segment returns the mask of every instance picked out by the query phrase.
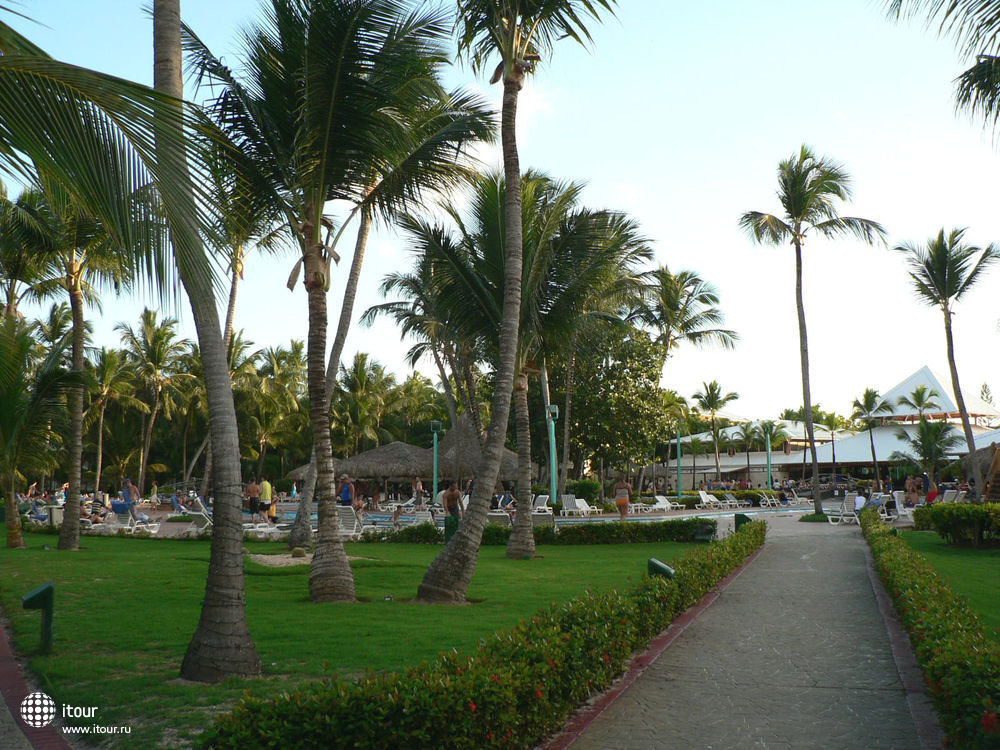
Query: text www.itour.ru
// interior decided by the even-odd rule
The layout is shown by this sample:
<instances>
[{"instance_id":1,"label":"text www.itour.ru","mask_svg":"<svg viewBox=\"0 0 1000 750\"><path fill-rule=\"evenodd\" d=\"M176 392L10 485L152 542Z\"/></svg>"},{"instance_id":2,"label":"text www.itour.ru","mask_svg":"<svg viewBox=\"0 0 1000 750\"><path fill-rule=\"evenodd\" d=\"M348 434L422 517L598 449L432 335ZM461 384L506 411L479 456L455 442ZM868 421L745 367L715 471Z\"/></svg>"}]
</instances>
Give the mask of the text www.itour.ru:
<instances>
[{"instance_id":1,"label":"text www.itour.ru","mask_svg":"<svg viewBox=\"0 0 1000 750\"><path fill-rule=\"evenodd\" d=\"M131 734L131 727L127 726L113 726L111 727L99 725L83 726L79 727L67 726L62 727L63 732L69 734Z\"/></svg>"}]
</instances>

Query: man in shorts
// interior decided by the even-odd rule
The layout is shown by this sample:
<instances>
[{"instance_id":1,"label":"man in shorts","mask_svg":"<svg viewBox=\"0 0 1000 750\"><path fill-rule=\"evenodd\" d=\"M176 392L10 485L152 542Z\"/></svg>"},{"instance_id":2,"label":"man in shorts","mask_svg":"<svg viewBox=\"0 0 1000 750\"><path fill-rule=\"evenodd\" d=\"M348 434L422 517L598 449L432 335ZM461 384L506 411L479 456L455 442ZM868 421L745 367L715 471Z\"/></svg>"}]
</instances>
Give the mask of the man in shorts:
<instances>
[{"instance_id":1,"label":"man in shorts","mask_svg":"<svg viewBox=\"0 0 1000 750\"><path fill-rule=\"evenodd\" d=\"M250 519L252 523L256 517L260 515L261 505L261 486L257 483L254 477L246 489L246 496L249 501Z\"/></svg>"},{"instance_id":2,"label":"man in shorts","mask_svg":"<svg viewBox=\"0 0 1000 750\"><path fill-rule=\"evenodd\" d=\"M273 492L272 487L266 475L262 477L260 487L260 510L262 519L266 522L270 523L271 510L273 501Z\"/></svg>"}]
</instances>

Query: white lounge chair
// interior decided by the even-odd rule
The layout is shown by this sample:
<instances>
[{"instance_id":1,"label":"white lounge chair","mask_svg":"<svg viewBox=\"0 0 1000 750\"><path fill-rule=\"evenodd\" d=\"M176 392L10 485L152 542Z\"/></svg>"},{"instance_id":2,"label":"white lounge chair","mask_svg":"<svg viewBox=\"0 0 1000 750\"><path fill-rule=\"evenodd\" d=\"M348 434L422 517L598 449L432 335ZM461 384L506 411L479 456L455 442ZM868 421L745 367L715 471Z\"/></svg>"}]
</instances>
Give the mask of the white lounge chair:
<instances>
[{"instance_id":1,"label":"white lounge chair","mask_svg":"<svg viewBox=\"0 0 1000 750\"><path fill-rule=\"evenodd\" d=\"M955 502L958 494L958 490L946 490L939 501L943 504L946 503L951 503Z\"/></svg>"},{"instance_id":2,"label":"white lounge chair","mask_svg":"<svg viewBox=\"0 0 1000 750\"><path fill-rule=\"evenodd\" d=\"M955 497L952 502L955 503L960 503L964 502L968 491L959 491Z\"/></svg>"},{"instance_id":3,"label":"white lounge chair","mask_svg":"<svg viewBox=\"0 0 1000 750\"><path fill-rule=\"evenodd\" d=\"M701 501L694 506L699 509L715 509L724 507L724 502L714 496L703 490L699 490L699 494Z\"/></svg>"},{"instance_id":4,"label":"white lounge chair","mask_svg":"<svg viewBox=\"0 0 1000 750\"><path fill-rule=\"evenodd\" d=\"M552 514L552 507L548 505L549 498L550 496L546 494L541 494L536 496L535 496L532 508L532 512L535 513Z\"/></svg>"},{"instance_id":5,"label":"white lounge chair","mask_svg":"<svg viewBox=\"0 0 1000 750\"><path fill-rule=\"evenodd\" d=\"M732 507L737 508L743 508L748 507L752 504L747 500L740 500L735 497L732 493L725 493L724 496L727 501Z\"/></svg>"},{"instance_id":6,"label":"white lounge chair","mask_svg":"<svg viewBox=\"0 0 1000 750\"><path fill-rule=\"evenodd\" d=\"M659 512L675 510L682 510L686 507L681 503L671 500L665 496L661 495L654 496L656 502L648 509L652 512Z\"/></svg>"},{"instance_id":7,"label":"white lounge chair","mask_svg":"<svg viewBox=\"0 0 1000 750\"><path fill-rule=\"evenodd\" d=\"M827 518L830 524L834 525L854 523L858 523L858 519L855 501L857 497L857 493L846 493L838 509L837 508L826 510Z\"/></svg>"},{"instance_id":8,"label":"white lounge chair","mask_svg":"<svg viewBox=\"0 0 1000 750\"><path fill-rule=\"evenodd\" d=\"M590 509L588 505L579 500L573 495L561 495L560 502L562 507L560 513L563 516L569 516L573 515L590 516Z\"/></svg>"},{"instance_id":9,"label":"white lounge chair","mask_svg":"<svg viewBox=\"0 0 1000 750\"><path fill-rule=\"evenodd\" d=\"M487 515L487 523L494 523L503 526L513 526L513 518L509 512L502 510L490 510Z\"/></svg>"},{"instance_id":10,"label":"white lounge chair","mask_svg":"<svg viewBox=\"0 0 1000 750\"><path fill-rule=\"evenodd\" d=\"M362 522L353 508L349 506L336 505L335 507L338 518L339 528L339 532L341 540L349 540L354 541L359 540L362 532Z\"/></svg>"}]
</instances>

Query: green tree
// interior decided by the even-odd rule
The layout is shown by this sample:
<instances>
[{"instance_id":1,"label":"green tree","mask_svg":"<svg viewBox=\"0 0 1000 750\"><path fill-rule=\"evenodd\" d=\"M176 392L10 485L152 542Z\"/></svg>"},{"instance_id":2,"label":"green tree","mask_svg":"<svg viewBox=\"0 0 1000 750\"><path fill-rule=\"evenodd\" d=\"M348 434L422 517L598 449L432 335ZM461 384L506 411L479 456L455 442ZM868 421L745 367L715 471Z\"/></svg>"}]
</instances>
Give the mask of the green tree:
<instances>
[{"instance_id":1,"label":"green tree","mask_svg":"<svg viewBox=\"0 0 1000 750\"><path fill-rule=\"evenodd\" d=\"M64 423L66 414L66 394L78 378L61 368L60 363L67 341L53 348L41 363L35 363L32 356L33 342L25 327L15 318L5 318L0 323L0 473L6 498L6 544L8 548L24 546L16 493L18 479L47 455L49 443Z\"/></svg>"},{"instance_id":2,"label":"green tree","mask_svg":"<svg viewBox=\"0 0 1000 750\"><path fill-rule=\"evenodd\" d=\"M109 405L115 404L145 413L149 413L149 407L134 396L136 388L132 370L132 364L122 350L101 348L87 372L88 386L91 396L88 417L92 420L96 419L96 441L95 488L100 490L104 455L103 450L103 443L105 432L105 415Z\"/></svg>"},{"instance_id":3,"label":"green tree","mask_svg":"<svg viewBox=\"0 0 1000 750\"><path fill-rule=\"evenodd\" d=\"M861 218L839 216L835 203L850 199L849 176L842 166L826 158L817 159L810 148L803 145L798 154L780 163L778 168L779 198L783 212L780 216L750 210L741 216L740 225L755 242L777 245L789 242L794 247L796 274L796 303L798 319L802 386L806 432L812 463L812 490L815 513L823 513L819 487L819 474L812 418L807 334L802 287L802 247L809 231L828 237L852 235L870 244L885 237L885 230L876 222Z\"/></svg>"},{"instance_id":4,"label":"green tree","mask_svg":"<svg viewBox=\"0 0 1000 750\"><path fill-rule=\"evenodd\" d=\"M852 419L860 422L869 432L873 470L873 490L879 490L881 478L879 470L873 435L874 426L880 421L878 416L893 413L893 405L883 400L876 389L866 388L863 394L853 402Z\"/></svg>"},{"instance_id":5,"label":"green tree","mask_svg":"<svg viewBox=\"0 0 1000 750\"><path fill-rule=\"evenodd\" d=\"M719 307L719 296L715 288L693 271L683 270L675 274L665 264L646 274L646 283L642 297L642 303L632 311L631 319L653 329L656 342L664 346L665 358L670 356L675 348L683 342L688 342L697 346L718 345L731 350L739 340L739 335L734 331L718 327L724 322L724 315Z\"/></svg>"},{"instance_id":6,"label":"green tree","mask_svg":"<svg viewBox=\"0 0 1000 750\"><path fill-rule=\"evenodd\" d=\"M749 422L745 422L738 424L732 436L739 442L743 444L746 454L747 461L746 482L750 482L750 454L754 447L762 440L762 436L759 425Z\"/></svg>"},{"instance_id":7,"label":"green tree","mask_svg":"<svg viewBox=\"0 0 1000 750\"><path fill-rule=\"evenodd\" d=\"M759 423L762 440L766 449L773 449L782 445L790 436L782 423L771 420L764 420ZM769 472L767 480L768 489L772 489L772 480Z\"/></svg>"},{"instance_id":8,"label":"green tree","mask_svg":"<svg viewBox=\"0 0 1000 750\"><path fill-rule=\"evenodd\" d=\"M940 395L934 388L929 388L925 385L917 385L909 396L900 396L897 400L897 406L905 406L917 411L919 418L923 418L925 412L929 410L940 408L940 404L933 399L940 397Z\"/></svg>"},{"instance_id":9,"label":"green tree","mask_svg":"<svg viewBox=\"0 0 1000 750\"><path fill-rule=\"evenodd\" d=\"M713 438L716 473L716 480L721 480L721 475L719 447L720 438L716 415L718 411L723 409L727 404L739 398L739 393L731 392L723 395L721 387L717 381L703 383L702 389L694 394L693 398L698 408L702 411L708 411L711 419L711 429Z\"/></svg>"},{"instance_id":10,"label":"green tree","mask_svg":"<svg viewBox=\"0 0 1000 750\"><path fill-rule=\"evenodd\" d=\"M896 461L905 461L919 467L920 471L926 472L930 482L930 489L937 490L936 473L948 460L948 454L954 451L962 442L962 436L957 433L951 425L944 421L930 422L921 416L917 426L916 434L912 436L905 430L899 429L896 433L897 438L906 444L907 450L894 452L890 458Z\"/></svg>"},{"instance_id":11,"label":"green tree","mask_svg":"<svg viewBox=\"0 0 1000 750\"><path fill-rule=\"evenodd\" d=\"M983 477L979 463L973 459L976 449L970 420L961 389L954 351L952 320L955 306L979 280L990 265L1000 259L1000 249L993 243L982 249L963 243L965 229L954 229L946 236L943 229L923 247L905 243L894 248L905 255L911 281L917 297L928 306L937 307L943 314L947 356L953 389L969 453L968 467L975 478L977 488L983 488Z\"/></svg>"}]
</instances>

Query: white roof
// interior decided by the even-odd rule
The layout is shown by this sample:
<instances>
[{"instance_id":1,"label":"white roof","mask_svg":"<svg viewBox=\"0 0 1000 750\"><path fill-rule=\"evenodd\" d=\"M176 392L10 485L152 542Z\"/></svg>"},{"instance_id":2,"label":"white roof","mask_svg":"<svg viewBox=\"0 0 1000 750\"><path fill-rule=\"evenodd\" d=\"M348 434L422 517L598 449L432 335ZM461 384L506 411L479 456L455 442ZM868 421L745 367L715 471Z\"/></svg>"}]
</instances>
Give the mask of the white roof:
<instances>
[{"instance_id":1,"label":"white roof","mask_svg":"<svg viewBox=\"0 0 1000 750\"><path fill-rule=\"evenodd\" d=\"M800 442L806 439L804 422L785 420L777 420L776 424L788 433L790 442ZM699 434L680 437L682 445L689 443L693 439L699 439L701 442L711 444L713 440L710 430ZM737 424L719 430L720 440L724 443L733 439L740 428ZM817 445L830 439L830 433L825 427L814 425L814 435ZM835 431L835 435L838 440L854 435L853 431L839 429Z\"/></svg>"},{"instance_id":2,"label":"white roof","mask_svg":"<svg viewBox=\"0 0 1000 750\"><path fill-rule=\"evenodd\" d=\"M899 397L910 397L916 387L921 385L930 390L936 391L938 395L933 398L941 408L925 415L929 418L959 417L959 412L951 386L951 380L940 377L925 365L884 394L881 399L893 407L893 413L886 417L902 418L911 417L915 418L919 415L916 410L906 406L898 406ZM986 403L974 393L963 393L966 408L970 416L1000 417L1000 411Z\"/></svg>"}]
</instances>

